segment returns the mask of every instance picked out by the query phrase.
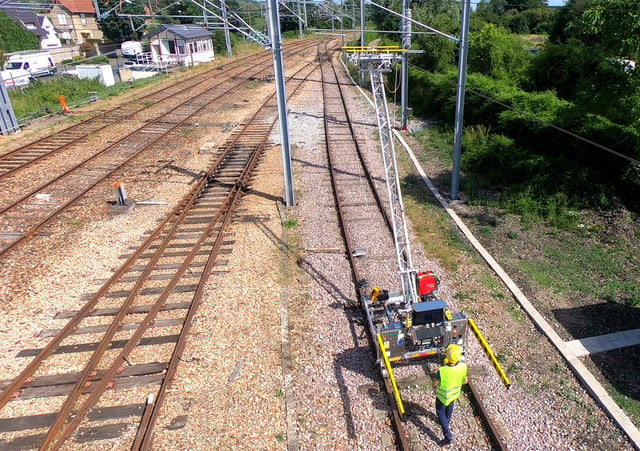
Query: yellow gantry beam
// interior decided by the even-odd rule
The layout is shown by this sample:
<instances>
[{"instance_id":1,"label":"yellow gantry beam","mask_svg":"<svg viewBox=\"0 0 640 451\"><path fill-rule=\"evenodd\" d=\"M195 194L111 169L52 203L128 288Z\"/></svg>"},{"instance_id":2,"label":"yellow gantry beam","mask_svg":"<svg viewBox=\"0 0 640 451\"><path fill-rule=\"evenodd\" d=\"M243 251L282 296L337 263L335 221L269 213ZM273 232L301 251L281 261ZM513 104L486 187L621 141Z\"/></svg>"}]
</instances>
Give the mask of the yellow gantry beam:
<instances>
[{"instance_id":1,"label":"yellow gantry beam","mask_svg":"<svg viewBox=\"0 0 640 451\"><path fill-rule=\"evenodd\" d=\"M470 319L469 318L468 322L472 330L478 339L483 349L490 359L494 367L508 389L510 387L511 383L508 377L502 368L489 345L477 326L474 320Z\"/></svg>"},{"instance_id":2,"label":"yellow gantry beam","mask_svg":"<svg viewBox=\"0 0 640 451\"><path fill-rule=\"evenodd\" d=\"M377 46L373 47L361 46L345 46L341 48L348 53L401 53L406 52L409 50L396 46Z\"/></svg>"},{"instance_id":3,"label":"yellow gantry beam","mask_svg":"<svg viewBox=\"0 0 640 451\"><path fill-rule=\"evenodd\" d=\"M394 394L399 412L401 416L404 416L405 411L399 390L396 383L391 364L387 355L386 348L383 341L381 334L377 334L377 338L384 363L389 375L390 380L393 388Z\"/></svg>"}]
</instances>

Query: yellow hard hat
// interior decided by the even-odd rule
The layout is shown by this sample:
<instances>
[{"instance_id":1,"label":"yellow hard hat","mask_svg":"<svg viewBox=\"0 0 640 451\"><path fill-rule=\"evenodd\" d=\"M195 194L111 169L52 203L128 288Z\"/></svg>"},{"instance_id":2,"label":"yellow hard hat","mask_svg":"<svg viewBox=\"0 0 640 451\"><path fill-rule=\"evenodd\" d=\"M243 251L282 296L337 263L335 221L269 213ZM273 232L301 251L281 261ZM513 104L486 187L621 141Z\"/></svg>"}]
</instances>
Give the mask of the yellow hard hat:
<instances>
[{"instance_id":1,"label":"yellow hard hat","mask_svg":"<svg viewBox=\"0 0 640 451\"><path fill-rule=\"evenodd\" d=\"M457 364L460 359L462 352L461 347L455 344L450 344L447 348L445 352L446 360L447 361L452 364Z\"/></svg>"},{"instance_id":2,"label":"yellow hard hat","mask_svg":"<svg viewBox=\"0 0 640 451\"><path fill-rule=\"evenodd\" d=\"M382 293L380 288L379 287L375 287L371 290L370 295L370 296L372 303L376 303L381 294Z\"/></svg>"}]
</instances>

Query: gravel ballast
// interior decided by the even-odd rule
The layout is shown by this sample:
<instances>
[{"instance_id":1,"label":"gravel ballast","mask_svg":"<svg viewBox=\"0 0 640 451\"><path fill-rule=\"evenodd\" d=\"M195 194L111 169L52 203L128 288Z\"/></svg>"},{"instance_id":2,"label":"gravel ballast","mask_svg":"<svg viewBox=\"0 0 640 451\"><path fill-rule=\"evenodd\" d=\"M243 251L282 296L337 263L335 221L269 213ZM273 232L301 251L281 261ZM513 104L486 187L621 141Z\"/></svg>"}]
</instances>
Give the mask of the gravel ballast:
<instances>
[{"instance_id":1,"label":"gravel ballast","mask_svg":"<svg viewBox=\"0 0 640 451\"><path fill-rule=\"evenodd\" d=\"M379 392L379 378L359 312L342 308L356 295L335 216L325 157L319 70L311 82L289 102L290 139L293 149L297 206L277 211L283 193L282 160L279 146L268 149L229 233L234 248L211 276L177 374L158 421L153 443L154 449L349 449L378 450L395 449L385 393ZM222 142L230 131L200 129L197 133L181 137L179 148L166 147L131 171L125 179L132 199L155 201L165 205L138 206L127 216L109 216L110 186L98 187L58 225L52 226L52 236L36 238L2 263L0 294L0 380L14 377L28 362L14 357L20 349L42 347L47 341L37 336L42 330L61 327L65 321L52 319L58 311L79 309L82 297L97 290L146 232L150 231L193 184L193 175L206 168L212 155L197 151L210 142ZM413 232L411 236L415 267L433 269L441 279L440 294L455 310L464 307L454 300L455 294L472 287L478 291L474 317L500 353L509 355L509 361L526 362L518 369L519 381L507 392L474 339L469 339L467 362L479 368L476 379L489 407L504 427L508 449L632 449L626 440L573 377L555 351L526 318L509 323L505 305L513 301L508 295L497 304L475 281L487 270L470 256L460 271L449 275L437 261L430 260ZM412 384L402 390L412 410L409 417L425 449L437 448L441 433L433 411L433 394L429 386ZM359 132L373 169L379 176L381 169L373 112L354 89L348 100L354 123L368 125ZM473 438L475 425L467 405L460 405L453 417L457 442L450 449L491 449ZM238 123L256 104L252 89L246 89L233 110L212 111L206 123ZM403 381L420 372L424 378L436 368L432 363L399 369L398 376ZM499 328L491 318L499 315L502 321ZM4 409L1 418L11 416L11 409ZM280 141L277 128L271 140Z\"/></svg>"}]
</instances>

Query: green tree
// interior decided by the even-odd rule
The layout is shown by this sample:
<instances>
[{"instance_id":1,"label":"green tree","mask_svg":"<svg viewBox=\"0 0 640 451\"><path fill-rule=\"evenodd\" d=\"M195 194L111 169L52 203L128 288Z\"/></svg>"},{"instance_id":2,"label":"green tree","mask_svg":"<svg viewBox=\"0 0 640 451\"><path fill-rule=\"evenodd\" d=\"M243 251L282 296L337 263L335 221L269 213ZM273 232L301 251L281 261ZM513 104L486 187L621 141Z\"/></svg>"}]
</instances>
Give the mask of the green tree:
<instances>
[{"instance_id":1,"label":"green tree","mask_svg":"<svg viewBox=\"0 0 640 451\"><path fill-rule=\"evenodd\" d=\"M568 23L567 28L582 33L598 36L600 40L600 44L606 52L612 55L640 55L640 10L636 4L631 3L627 0L592 0L580 15L575 17Z\"/></svg>"},{"instance_id":2,"label":"green tree","mask_svg":"<svg viewBox=\"0 0 640 451\"><path fill-rule=\"evenodd\" d=\"M458 46L453 42L441 36L433 34L418 34L413 39L413 47L425 52L411 57L412 62L425 69L440 72L446 71L455 62ZM432 18L429 24L438 30L451 33L452 19L445 15L439 15Z\"/></svg>"},{"instance_id":3,"label":"green tree","mask_svg":"<svg viewBox=\"0 0 640 451\"><path fill-rule=\"evenodd\" d=\"M168 15L175 16L173 21L183 24L190 24L197 20L197 18L187 17L185 16L199 16L199 20L202 21L203 12L202 8L187 0L182 0L170 3L163 12ZM211 10L211 7L207 8Z\"/></svg>"},{"instance_id":4,"label":"green tree","mask_svg":"<svg viewBox=\"0 0 640 451\"><path fill-rule=\"evenodd\" d=\"M578 39L586 45L600 47L602 51L610 56L627 56L636 57L640 55L640 9L634 4L626 0L569 0L565 9L559 13L552 28L550 39L556 43L565 43L572 39Z\"/></svg>"},{"instance_id":5,"label":"green tree","mask_svg":"<svg viewBox=\"0 0 640 451\"><path fill-rule=\"evenodd\" d=\"M103 33L106 40L111 42L118 43L129 40L139 40L142 35L141 29L137 30L133 30L129 19L124 17L118 17L117 13L130 14L145 14L144 7L139 4L122 2L122 7L110 12L113 6L103 0L98 0L101 14L109 13L98 22L100 28ZM132 18L133 23L136 28L144 23L142 19Z\"/></svg>"},{"instance_id":6,"label":"green tree","mask_svg":"<svg viewBox=\"0 0 640 451\"><path fill-rule=\"evenodd\" d=\"M510 3L508 0L480 0L476 9L476 13L483 18L488 21L493 23L497 23L502 15L506 12Z\"/></svg>"},{"instance_id":7,"label":"green tree","mask_svg":"<svg viewBox=\"0 0 640 451\"><path fill-rule=\"evenodd\" d=\"M8 53L24 50L39 49L39 40L37 36L23 28L22 26L12 21L5 13L0 11L0 50L3 50Z\"/></svg>"},{"instance_id":8,"label":"green tree","mask_svg":"<svg viewBox=\"0 0 640 451\"><path fill-rule=\"evenodd\" d=\"M440 35L424 33L428 30L413 24L412 29L415 33L412 38L412 48L424 50L423 54L411 56L411 62L429 70L444 71L455 61L456 44ZM447 34L459 36L460 20L461 12L458 4L451 2L441 2L433 0L426 0L421 2L412 4L412 19ZM399 18L378 8L373 8L370 15L377 30L396 32L386 37L399 45L401 41L401 36L398 32L400 28L400 22ZM378 3L400 13L402 9L402 0L385 0Z\"/></svg>"},{"instance_id":9,"label":"green tree","mask_svg":"<svg viewBox=\"0 0 640 451\"><path fill-rule=\"evenodd\" d=\"M509 0L506 10L515 9L521 12L530 9L536 8L547 7L547 0Z\"/></svg>"},{"instance_id":10,"label":"green tree","mask_svg":"<svg viewBox=\"0 0 640 451\"><path fill-rule=\"evenodd\" d=\"M483 0L479 4L476 11L475 16L483 21L491 23L508 28L518 34L527 34L531 33L540 34L547 34L552 24L553 13L547 6L545 1L536 0L522 1L490 0L488 1Z\"/></svg>"},{"instance_id":11,"label":"green tree","mask_svg":"<svg viewBox=\"0 0 640 451\"><path fill-rule=\"evenodd\" d=\"M547 7L547 0L480 0L480 1L477 7L477 12L482 14L487 13L494 14L499 16L503 15L508 11L514 10L521 12L530 9Z\"/></svg>"},{"instance_id":12,"label":"green tree","mask_svg":"<svg viewBox=\"0 0 640 451\"><path fill-rule=\"evenodd\" d=\"M550 42L532 64L530 77L533 89L553 89L563 98L573 101L586 111L600 114L613 121L640 129L640 70L626 72L619 61L625 58L637 58L640 54L640 11L627 1L609 0L569 0L565 8L559 12L554 21L550 35Z\"/></svg>"},{"instance_id":13,"label":"green tree","mask_svg":"<svg viewBox=\"0 0 640 451\"><path fill-rule=\"evenodd\" d=\"M548 34L551 27L554 14L549 8L545 7L539 8L531 8L522 12L521 15L527 18L528 25L531 33L538 34Z\"/></svg>"},{"instance_id":14,"label":"green tree","mask_svg":"<svg viewBox=\"0 0 640 451\"><path fill-rule=\"evenodd\" d=\"M492 24L486 24L480 31L471 33L470 40L468 62L470 71L477 72L498 79L518 81L522 79L528 67L531 58L522 39L503 28L498 27Z\"/></svg>"},{"instance_id":15,"label":"green tree","mask_svg":"<svg viewBox=\"0 0 640 451\"><path fill-rule=\"evenodd\" d=\"M563 44L547 43L537 57L533 59L529 71L530 89L538 91L553 90L562 98L573 102L586 111L602 115L615 122L627 125L638 121L638 77L633 73L624 72L613 59L609 58L598 47L588 46L575 38Z\"/></svg>"}]
</instances>

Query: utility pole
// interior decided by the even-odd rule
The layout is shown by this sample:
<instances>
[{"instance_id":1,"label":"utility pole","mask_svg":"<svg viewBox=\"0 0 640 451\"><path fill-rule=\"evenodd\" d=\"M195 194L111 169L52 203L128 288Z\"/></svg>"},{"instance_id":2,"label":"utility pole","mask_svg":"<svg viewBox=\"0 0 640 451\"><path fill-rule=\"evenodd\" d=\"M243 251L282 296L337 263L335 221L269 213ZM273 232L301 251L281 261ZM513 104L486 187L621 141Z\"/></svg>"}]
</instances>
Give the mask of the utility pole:
<instances>
[{"instance_id":1,"label":"utility pole","mask_svg":"<svg viewBox=\"0 0 640 451\"><path fill-rule=\"evenodd\" d=\"M409 71L408 62L408 52L411 47L411 17L410 0L403 0L403 16L401 20L402 44L402 48L406 50L402 55L401 76L401 127L407 130L409 119L408 96L408 69Z\"/></svg>"},{"instance_id":2,"label":"utility pole","mask_svg":"<svg viewBox=\"0 0 640 451\"><path fill-rule=\"evenodd\" d=\"M228 23L228 13L226 4L225 0L221 0L221 4L223 23L224 29L225 39L227 50L227 55L229 59L233 56Z\"/></svg>"},{"instance_id":3,"label":"utility pole","mask_svg":"<svg viewBox=\"0 0 640 451\"><path fill-rule=\"evenodd\" d=\"M282 152L283 166L285 185L285 205L289 207L294 206L295 203L293 181L293 175L288 130L287 105L286 99L284 69L278 5L278 0L267 0L265 4L267 11L269 33L270 37L274 63L274 70L276 85Z\"/></svg>"},{"instance_id":4,"label":"utility pole","mask_svg":"<svg viewBox=\"0 0 640 451\"><path fill-rule=\"evenodd\" d=\"M9 97L0 73L0 134L7 135L18 131L19 126L12 107L11 101Z\"/></svg>"},{"instance_id":5,"label":"utility pole","mask_svg":"<svg viewBox=\"0 0 640 451\"><path fill-rule=\"evenodd\" d=\"M360 24L361 32L360 47L366 47L365 28L365 0L360 0ZM364 86L365 82L365 77L363 71L360 71L360 86ZM359 60L358 63L359 65Z\"/></svg>"},{"instance_id":6,"label":"utility pole","mask_svg":"<svg viewBox=\"0 0 640 451\"><path fill-rule=\"evenodd\" d=\"M461 145L463 126L464 104L465 98L466 76L469 35L470 0L463 0L462 5L462 16L459 60L459 69L457 85L457 93L455 117L454 136L453 162L451 188L451 200L458 200L459 179L461 152Z\"/></svg>"},{"instance_id":7,"label":"utility pole","mask_svg":"<svg viewBox=\"0 0 640 451\"><path fill-rule=\"evenodd\" d=\"M303 0L304 18L305 28L308 29L309 27L309 25L307 15L307 1L305 0Z\"/></svg>"},{"instance_id":8,"label":"utility pole","mask_svg":"<svg viewBox=\"0 0 640 451\"><path fill-rule=\"evenodd\" d=\"M351 0L352 2L352 10L351 27L349 27L353 30L357 29L356 28L355 20L356 16L356 0Z\"/></svg>"},{"instance_id":9,"label":"utility pole","mask_svg":"<svg viewBox=\"0 0 640 451\"><path fill-rule=\"evenodd\" d=\"M205 26L205 28L208 28L209 25L208 20L208 16L207 14L205 0L203 0L202 8L203 14L203 22Z\"/></svg>"},{"instance_id":10,"label":"utility pole","mask_svg":"<svg viewBox=\"0 0 640 451\"><path fill-rule=\"evenodd\" d=\"M302 14L300 0L298 0L297 3L297 13L298 17L299 33L299 39L303 39L303 33Z\"/></svg>"}]
</instances>

